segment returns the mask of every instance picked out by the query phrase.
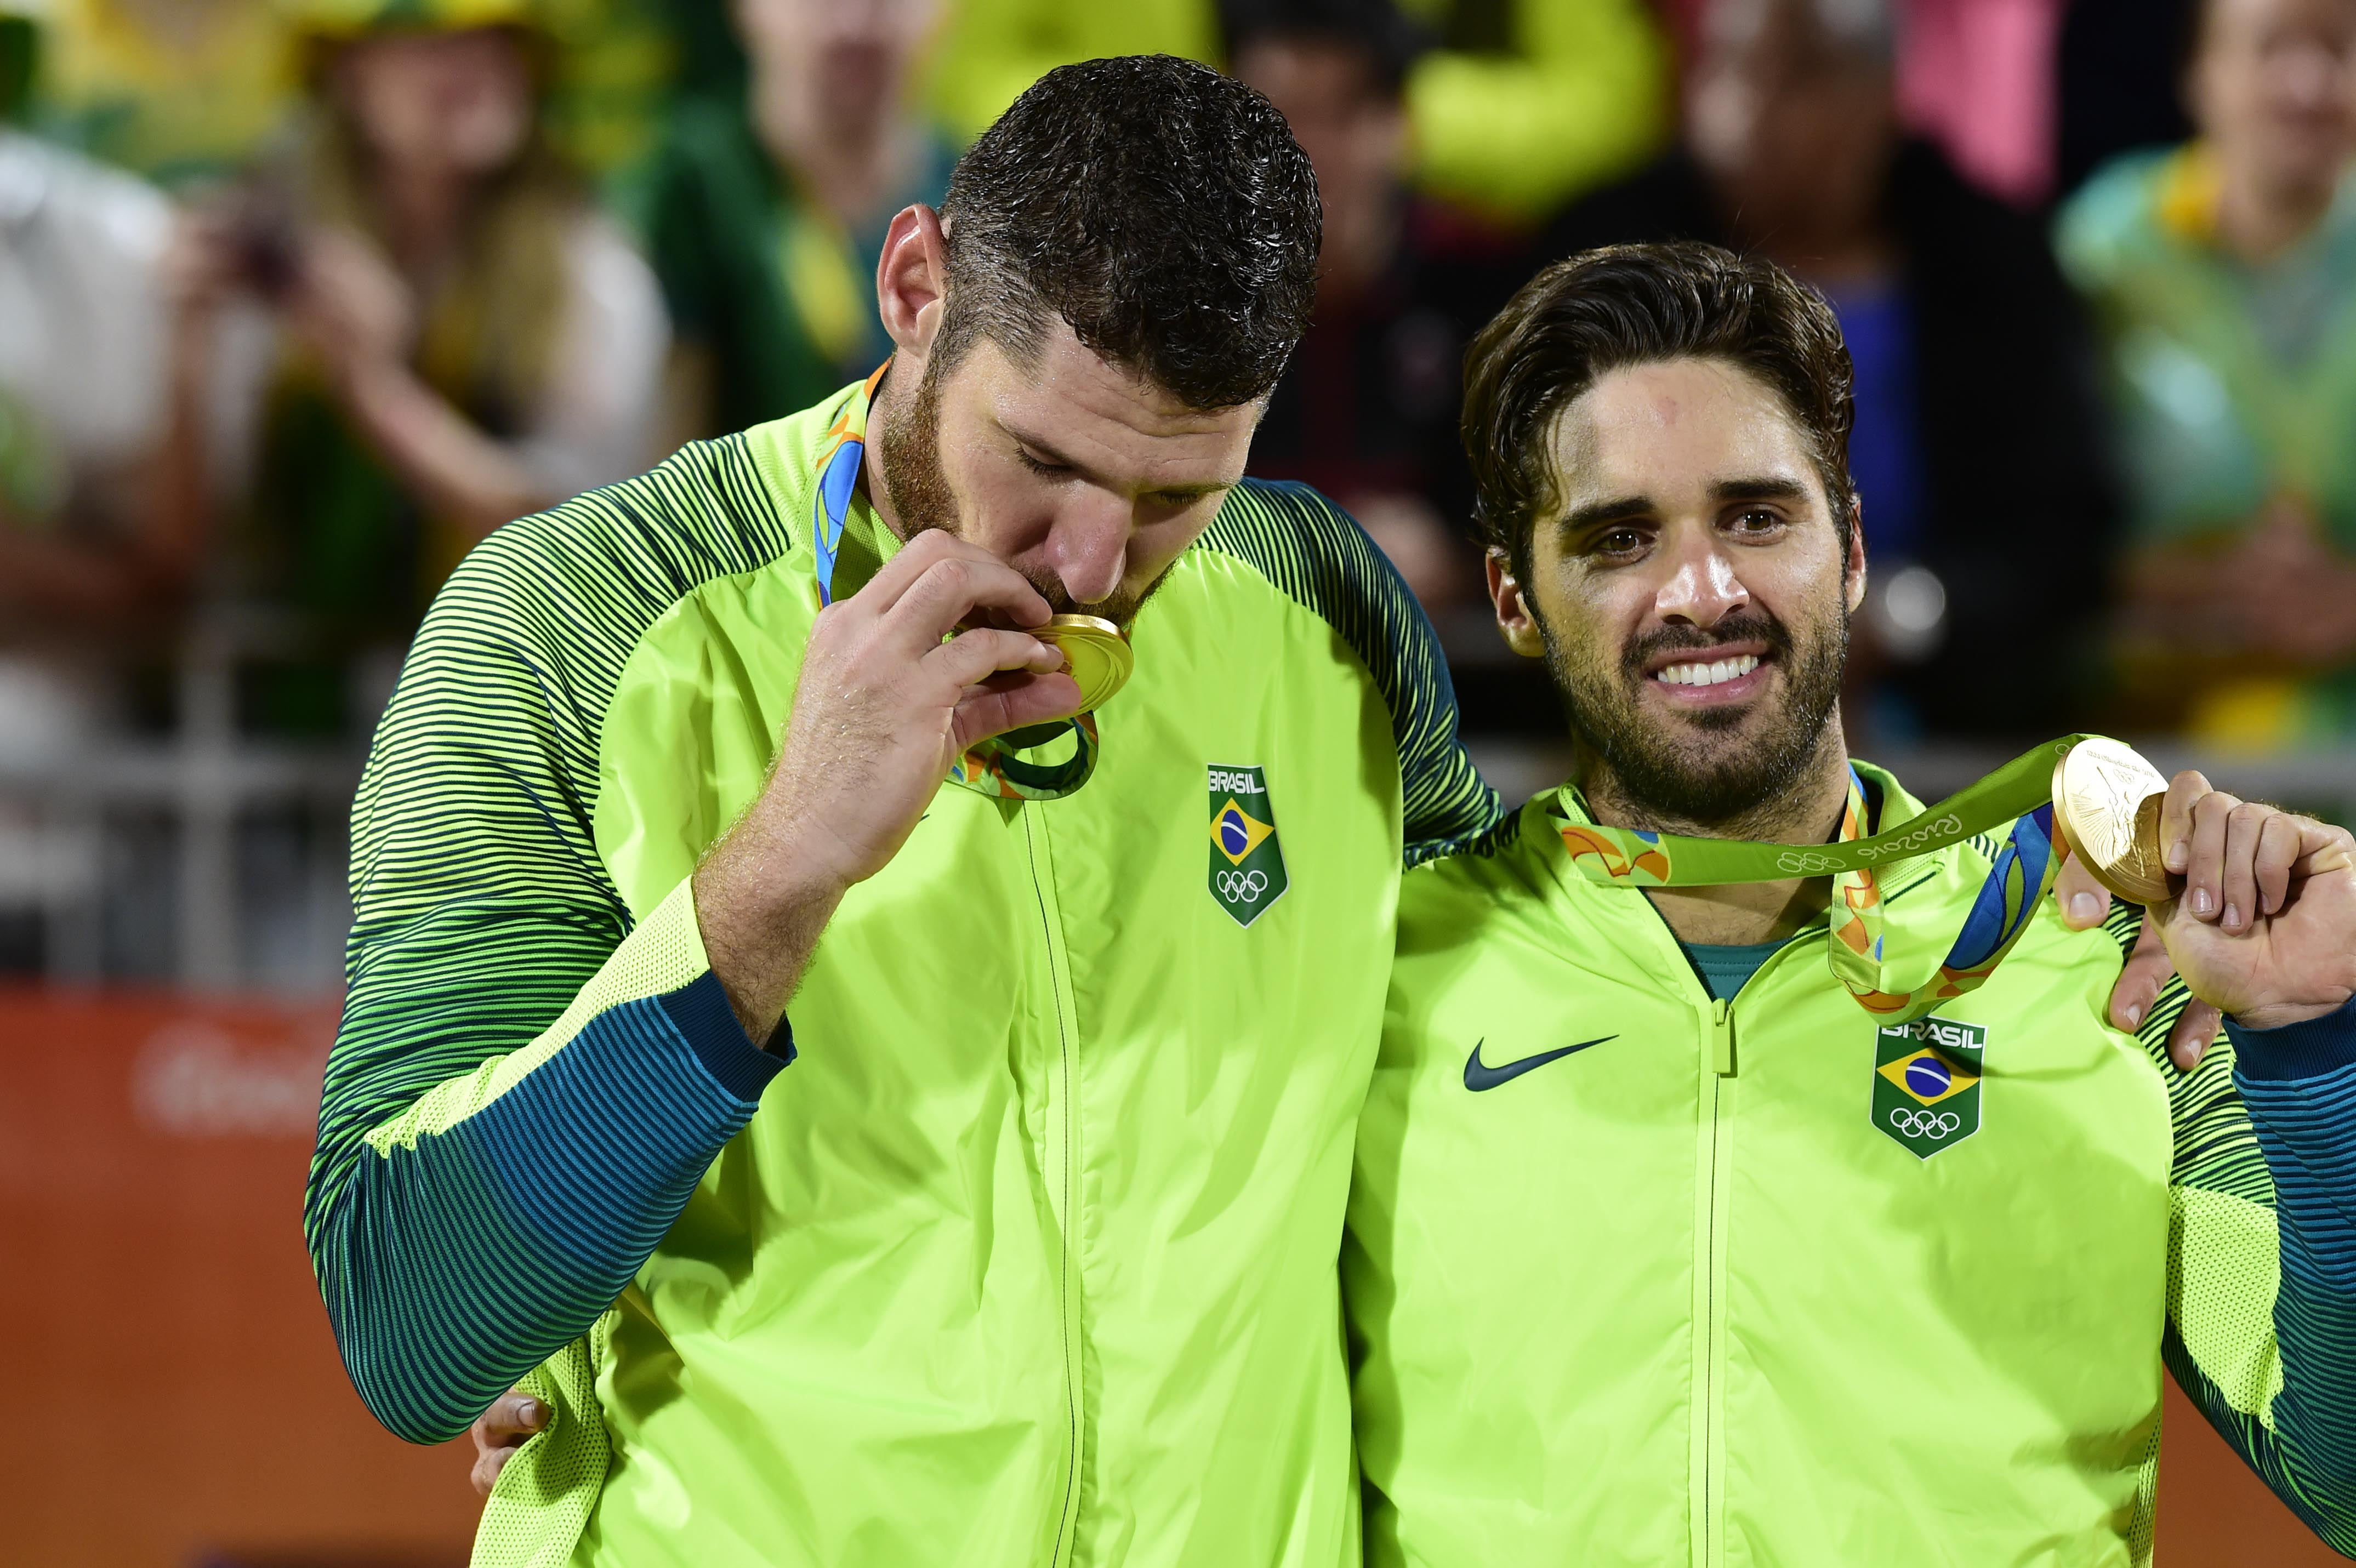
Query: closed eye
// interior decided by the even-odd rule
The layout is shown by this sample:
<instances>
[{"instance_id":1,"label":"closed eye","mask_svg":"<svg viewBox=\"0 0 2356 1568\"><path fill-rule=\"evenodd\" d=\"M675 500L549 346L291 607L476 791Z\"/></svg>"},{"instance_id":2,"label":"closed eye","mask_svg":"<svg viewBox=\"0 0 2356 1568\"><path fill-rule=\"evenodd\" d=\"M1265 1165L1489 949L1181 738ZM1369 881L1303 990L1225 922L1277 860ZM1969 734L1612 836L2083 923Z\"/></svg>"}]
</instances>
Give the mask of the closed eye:
<instances>
[{"instance_id":1,"label":"closed eye","mask_svg":"<svg viewBox=\"0 0 2356 1568\"><path fill-rule=\"evenodd\" d=\"M1193 489L1151 492L1141 498L1149 507L1169 511L1180 511L1225 496L1230 486L1217 485Z\"/></svg>"}]
</instances>

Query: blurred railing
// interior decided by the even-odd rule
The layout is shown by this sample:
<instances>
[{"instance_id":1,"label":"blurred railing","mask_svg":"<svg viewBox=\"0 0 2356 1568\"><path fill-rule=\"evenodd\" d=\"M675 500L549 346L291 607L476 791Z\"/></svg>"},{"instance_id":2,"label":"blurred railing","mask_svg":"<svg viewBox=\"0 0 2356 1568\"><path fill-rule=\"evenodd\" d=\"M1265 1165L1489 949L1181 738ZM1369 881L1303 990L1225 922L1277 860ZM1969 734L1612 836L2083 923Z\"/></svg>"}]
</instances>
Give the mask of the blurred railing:
<instances>
[{"instance_id":1,"label":"blurred railing","mask_svg":"<svg viewBox=\"0 0 2356 1568\"><path fill-rule=\"evenodd\" d=\"M220 614L194 625L177 648L173 667L174 725L169 735L149 739L102 734L23 749L0 749L0 806L6 806L10 830L0 837L0 907L35 915L45 978L65 984L167 981L193 990L315 994L338 986L348 908L344 886L348 812L362 759L343 745L264 742L238 733L236 688L241 663L288 643L285 628L256 617ZM294 828L298 848L257 857L256 827L270 823Z\"/></svg>"}]
</instances>

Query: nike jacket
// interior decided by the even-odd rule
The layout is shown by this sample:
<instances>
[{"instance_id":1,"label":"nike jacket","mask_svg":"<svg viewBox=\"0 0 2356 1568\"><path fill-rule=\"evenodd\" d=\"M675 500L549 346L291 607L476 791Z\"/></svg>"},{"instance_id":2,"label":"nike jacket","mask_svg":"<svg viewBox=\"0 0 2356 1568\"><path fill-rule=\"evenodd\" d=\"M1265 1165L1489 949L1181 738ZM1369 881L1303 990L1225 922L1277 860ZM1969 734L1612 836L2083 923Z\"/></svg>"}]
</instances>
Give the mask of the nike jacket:
<instances>
[{"instance_id":1,"label":"nike jacket","mask_svg":"<svg viewBox=\"0 0 2356 1568\"><path fill-rule=\"evenodd\" d=\"M1830 973L1822 921L1779 948L1730 1002L1716 1002L1645 896L1588 882L1570 866L1559 829L1589 818L1572 790L1543 796L1468 849L1407 873L1382 1053L1362 1125L1343 1259L1371 1564L1777 1565L1781 1568L2139 1564L2149 1560L2163 1364L2263 1477L2334 1546L2356 1544L2356 1019L2221 1039L2190 1075L2168 1063L2164 1041L2185 1000L2177 985L2133 1037L2106 1026L2106 1000L2142 912L2122 907L2106 931L2069 932L2049 905L1986 984L1906 1027L1881 1029ZM1885 873L1886 940L1896 954L1948 950L1997 848L1979 838ZM1861 767L1888 825L1921 810L1886 774Z\"/></svg>"},{"instance_id":2,"label":"nike jacket","mask_svg":"<svg viewBox=\"0 0 2356 1568\"><path fill-rule=\"evenodd\" d=\"M1453 696L1423 616L1356 526L1306 489L1246 483L1135 624L1136 677L1095 720L1026 752L968 755L888 868L844 900L769 1051L745 1040L705 959L687 881L699 858L765 785L819 605L819 555L845 597L897 549L856 493L868 394L856 387L798 416L685 451L649 475L501 529L470 557L433 609L379 732L356 805L348 1005L330 1062L305 1221L321 1290L353 1381L384 1424L413 1441L447 1439L519 1378L556 1413L503 1472L477 1538L477 1563L690 1564L1355 1564L1359 1520L1333 1267L1356 1116L1376 1050L1401 863L1493 825L1495 804L1455 742Z\"/></svg>"}]
</instances>

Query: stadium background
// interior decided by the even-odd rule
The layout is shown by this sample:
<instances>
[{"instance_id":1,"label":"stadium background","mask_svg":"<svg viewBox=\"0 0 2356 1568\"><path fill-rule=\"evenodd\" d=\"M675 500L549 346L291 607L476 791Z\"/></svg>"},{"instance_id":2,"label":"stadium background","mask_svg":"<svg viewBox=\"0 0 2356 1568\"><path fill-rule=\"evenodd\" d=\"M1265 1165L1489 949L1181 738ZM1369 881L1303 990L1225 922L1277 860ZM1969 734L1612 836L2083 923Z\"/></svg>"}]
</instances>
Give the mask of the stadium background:
<instances>
[{"instance_id":1,"label":"stadium background","mask_svg":"<svg viewBox=\"0 0 2356 1568\"><path fill-rule=\"evenodd\" d=\"M2356 466L2356 382L2326 372L2356 360L2356 0L2214 0L2205 33L2184 0L0 0L0 1563L140 1568L461 1563L476 1510L464 1448L411 1449L375 1427L341 1376L301 1243L299 1201L341 974L345 815L370 725L432 585L498 521L706 434L800 407L881 355L862 297L884 215L937 193L956 149L1041 71L1071 58L1162 49L1231 68L1278 100L1317 164L1329 210L1321 310L1255 448L1257 471L1318 483L1365 520L1441 628L1483 769L1515 799L1560 775L1552 701L1484 625L1452 437L1454 363L1466 337L1539 262L1590 243L1694 232L1774 254L1832 297L1858 358L1858 468L1879 581L1847 709L1864 749L1933 795L2062 729L2104 727L2247 792L2344 816L2355 805ZM2327 1561L2170 1387L2159 1551L2177 1568ZM421 69L520 105L530 127L459 186L455 219L351 150L432 86L364 63L421 38L487 45ZM2201 357L2219 341L2275 356L2260 388ZM2153 278L2211 285L2184 318L2152 315ZM467 334L516 315L537 330Z\"/></svg>"}]
</instances>

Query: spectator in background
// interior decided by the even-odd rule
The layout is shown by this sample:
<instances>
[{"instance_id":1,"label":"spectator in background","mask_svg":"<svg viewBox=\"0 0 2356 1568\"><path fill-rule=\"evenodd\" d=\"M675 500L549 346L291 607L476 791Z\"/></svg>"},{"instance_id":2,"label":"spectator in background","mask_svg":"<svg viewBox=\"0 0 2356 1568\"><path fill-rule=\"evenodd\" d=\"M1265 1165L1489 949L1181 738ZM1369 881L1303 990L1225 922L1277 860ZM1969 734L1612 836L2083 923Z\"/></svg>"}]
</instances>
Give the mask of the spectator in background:
<instances>
[{"instance_id":1,"label":"spectator in background","mask_svg":"<svg viewBox=\"0 0 2356 1568\"><path fill-rule=\"evenodd\" d=\"M338 642L404 640L437 585L471 545L504 522L638 470L648 463L666 332L659 293L645 264L549 151L536 129L537 41L520 0L329 0L308 12L313 113L293 157L187 225L176 260L179 293L173 415L176 476L165 504L195 510L206 526L224 496L243 526L235 538L236 588L333 627ZM307 730L327 720L317 696L284 722Z\"/></svg>"},{"instance_id":2,"label":"spectator in background","mask_svg":"<svg viewBox=\"0 0 2356 1568\"><path fill-rule=\"evenodd\" d=\"M277 0L53 0L42 103L44 123L63 139L91 155L176 187L227 176L246 165L280 124L297 96L286 7Z\"/></svg>"},{"instance_id":3,"label":"spectator in background","mask_svg":"<svg viewBox=\"0 0 2356 1568\"><path fill-rule=\"evenodd\" d=\"M2062 214L2062 252L2106 327L2117 438L2132 505L2123 668L2138 720L2189 725L2201 739L2247 745L2356 737L2356 0L2208 0L2185 80L2198 139L2176 151L2129 156L2097 176Z\"/></svg>"},{"instance_id":4,"label":"spectator in background","mask_svg":"<svg viewBox=\"0 0 2356 1568\"><path fill-rule=\"evenodd\" d=\"M1453 536L1468 520L1472 492L1456 431L1464 345L1523 279L1522 250L1488 227L1406 187L1408 129L1402 86L1425 37L1388 0L1237 0L1226 17L1231 70L1282 111L1316 172L1324 220L1315 315L1273 395L1253 445L1254 474L1310 483L1340 502L1369 530L1428 607L1440 607L1478 589L1478 560Z\"/></svg>"},{"instance_id":5,"label":"spectator in background","mask_svg":"<svg viewBox=\"0 0 2356 1568\"><path fill-rule=\"evenodd\" d=\"M2120 153L2183 142L2191 131L2183 105L2182 72L2196 0L2072 0L2064 16L2057 50L2057 191L2065 196Z\"/></svg>"},{"instance_id":6,"label":"spectator in background","mask_svg":"<svg viewBox=\"0 0 2356 1568\"><path fill-rule=\"evenodd\" d=\"M25 0L0 0L0 57L19 63L0 84L0 623L14 645L30 636L88 643L94 629L118 637L186 587L193 551L167 517L143 503L162 446L166 325L159 272L173 224L166 198L145 182L34 138L10 123L22 106L36 32Z\"/></svg>"},{"instance_id":7,"label":"spectator in background","mask_svg":"<svg viewBox=\"0 0 2356 1568\"><path fill-rule=\"evenodd\" d=\"M1876 0L1718 0L1686 93L1684 145L1632 180L1576 206L1551 228L1544 247L1550 257L1611 242L1695 238L1759 252L1825 292L1837 312L1855 367L1857 413L1850 448L1875 588L1856 629L1851 717L1887 744L1926 731L1998 738L2041 735L2083 714L2073 699L2096 605L2113 511L2081 315L2035 224L1960 179L1940 150L1900 132L1892 82L1890 19Z\"/></svg>"},{"instance_id":8,"label":"spectator in background","mask_svg":"<svg viewBox=\"0 0 2356 1568\"><path fill-rule=\"evenodd\" d=\"M892 351L874 310L873 281L888 221L906 205L942 201L955 152L909 105L910 87L937 19L937 0L873 0L854 6L830 0L737 0L734 9L751 69L746 102L709 96L680 106L644 188L642 225L680 339L673 387L683 435L713 435L783 416L818 400L837 386L867 377Z\"/></svg>"},{"instance_id":9,"label":"spectator in background","mask_svg":"<svg viewBox=\"0 0 2356 1568\"><path fill-rule=\"evenodd\" d=\"M1647 0L1408 0L1408 10L1434 32L1440 46L1419 59L1404 86L1415 178L1424 189L1510 224L1531 225L1578 193L1637 164L1656 147L1666 128L1668 55ZM1221 41L1220 0L957 0L934 77L934 101L958 135L974 135L1044 71L1068 61L1118 54L1159 52L1210 60Z\"/></svg>"},{"instance_id":10,"label":"spectator in background","mask_svg":"<svg viewBox=\"0 0 2356 1568\"><path fill-rule=\"evenodd\" d=\"M2041 207L2053 194L2058 137L2067 156L2087 136L2118 133L2117 117L2131 119L2143 38L2154 15L2182 0L1889 0L1896 25L1895 72L1901 121L1907 130L1936 142L1960 173L1979 187L2024 208ZM1697 53L1710 0L1658 0L1686 55ZM2074 92L2084 100L2073 106L2066 96Z\"/></svg>"},{"instance_id":11,"label":"spectator in background","mask_svg":"<svg viewBox=\"0 0 2356 1568\"><path fill-rule=\"evenodd\" d=\"M959 144L970 141L1001 114L1023 91L1055 67L1087 59L1159 52L1214 63L1219 45L1217 0L950 0L941 47L933 56L928 84L929 101Z\"/></svg>"},{"instance_id":12,"label":"spectator in background","mask_svg":"<svg viewBox=\"0 0 2356 1568\"><path fill-rule=\"evenodd\" d=\"M1437 31L1441 47L1421 59L1406 85L1418 185L1429 192L1515 224L1534 225L1564 203L1637 165L1656 150L1670 128L1669 59L1663 35L1647 0L1413 0L1412 10Z\"/></svg>"},{"instance_id":13,"label":"spectator in background","mask_svg":"<svg viewBox=\"0 0 2356 1568\"><path fill-rule=\"evenodd\" d=\"M173 226L167 200L147 183L37 139L10 123L23 105L37 35L27 0L0 0L0 773L20 764L56 763L120 713L125 664L153 653L192 573L194 547L172 517L143 504L162 449L166 318L159 270ZM0 804L0 884L23 883L7 867L26 825ZM7 941L0 938L0 968L11 967Z\"/></svg>"}]
</instances>

